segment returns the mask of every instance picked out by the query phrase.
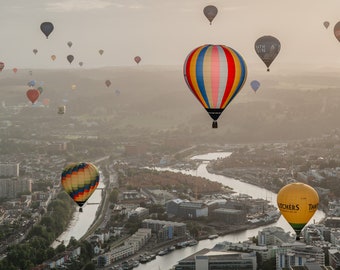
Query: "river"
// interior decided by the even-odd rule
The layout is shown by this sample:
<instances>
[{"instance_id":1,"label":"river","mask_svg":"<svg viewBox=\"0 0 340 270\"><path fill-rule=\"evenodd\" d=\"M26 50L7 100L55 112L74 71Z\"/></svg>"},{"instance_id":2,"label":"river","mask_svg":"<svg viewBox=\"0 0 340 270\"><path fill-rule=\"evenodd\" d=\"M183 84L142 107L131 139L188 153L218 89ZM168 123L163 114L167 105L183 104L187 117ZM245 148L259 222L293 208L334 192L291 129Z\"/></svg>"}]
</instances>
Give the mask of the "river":
<instances>
[{"instance_id":1,"label":"river","mask_svg":"<svg viewBox=\"0 0 340 270\"><path fill-rule=\"evenodd\" d=\"M282 227L286 232L290 231L292 233L294 232L286 220L281 216L277 222L272 224L248 230L219 237L213 240L200 240L197 246L183 248L172 252L164 256L157 256L155 260L151 261L146 264L140 264L135 270L162 270L169 269L174 265L178 263L178 261L204 248L212 248L218 243L225 241L233 242L237 242L246 240L250 237L257 236L258 231L266 227L275 226ZM227 177L209 173L206 168L210 160L229 156L231 152L218 152L195 156L190 159L199 160L203 162L198 166L197 170L180 170L169 168L154 168L157 170L164 171L166 170L190 175L203 177L230 187L236 192L249 195L255 198L261 198L266 199L276 206L276 200L277 194L265 189ZM318 210L313 217L312 222L320 222L325 216L325 212Z\"/></svg>"},{"instance_id":2,"label":"river","mask_svg":"<svg viewBox=\"0 0 340 270\"><path fill-rule=\"evenodd\" d=\"M97 188L92 195L88 200L83 208L83 212L75 211L73 215L72 219L66 231L65 231L58 237L56 241L53 242L52 247L55 248L63 241L65 246L67 246L71 237L73 237L78 240L85 234L95 220L97 210L101 202L102 198L102 191L105 187L103 176L104 175L100 174L100 180L99 184Z\"/></svg>"}]
</instances>

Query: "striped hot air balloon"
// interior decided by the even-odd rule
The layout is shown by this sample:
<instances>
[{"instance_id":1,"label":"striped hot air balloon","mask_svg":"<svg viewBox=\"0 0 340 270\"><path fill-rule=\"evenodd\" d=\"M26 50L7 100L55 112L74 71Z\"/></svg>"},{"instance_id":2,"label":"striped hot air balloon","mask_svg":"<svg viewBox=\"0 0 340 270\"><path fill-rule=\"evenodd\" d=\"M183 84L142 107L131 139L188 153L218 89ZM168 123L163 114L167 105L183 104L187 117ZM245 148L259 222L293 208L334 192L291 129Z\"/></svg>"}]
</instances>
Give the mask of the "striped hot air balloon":
<instances>
[{"instance_id":1,"label":"striped hot air balloon","mask_svg":"<svg viewBox=\"0 0 340 270\"><path fill-rule=\"evenodd\" d=\"M223 111L233 99L241 89L246 80L247 74L247 68L245 62L238 52L231 48L224 45L203 45L190 52L185 61L184 66L184 77L187 84L193 94L207 111L213 120L212 128L217 128L217 120Z\"/></svg>"},{"instance_id":2,"label":"striped hot air balloon","mask_svg":"<svg viewBox=\"0 0 340 270\"><path fill-rule=\"evenodd\" d=\"M93 193L97 187L99 183L99 172L95 165L91 163L79 162L81 163L73 163L66 166L63 171L61 177L61 182L63 187L65 191L80 207L79 211L82 212L82 207L89 198Z\"/></svg>"}]
</instances>

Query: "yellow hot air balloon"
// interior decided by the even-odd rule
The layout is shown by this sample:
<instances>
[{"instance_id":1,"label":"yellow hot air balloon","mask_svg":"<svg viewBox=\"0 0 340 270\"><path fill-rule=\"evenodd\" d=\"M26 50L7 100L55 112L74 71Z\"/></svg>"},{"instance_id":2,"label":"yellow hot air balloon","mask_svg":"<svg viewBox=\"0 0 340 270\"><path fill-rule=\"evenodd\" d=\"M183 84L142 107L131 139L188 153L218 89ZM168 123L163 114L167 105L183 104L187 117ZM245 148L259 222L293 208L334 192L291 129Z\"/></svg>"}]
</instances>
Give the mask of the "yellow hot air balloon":
<instances>
[{"instance_id":1,"label":"yellow hot air balloon","mask_svg":"<svg viewBox=\"0 0 340 270\"><path fill-rule=\"evenodd\" d=\"M300 240L300 233L304 227L312 217L316 211L318 207L319 202L319 198L318 194L314 188L306 184L302 183L292 183L285 186L278 192L277 199L277 204L279 209L281 213L287 221L292 227L296 233L296 240Z\"/></svg>"}]
</instances>

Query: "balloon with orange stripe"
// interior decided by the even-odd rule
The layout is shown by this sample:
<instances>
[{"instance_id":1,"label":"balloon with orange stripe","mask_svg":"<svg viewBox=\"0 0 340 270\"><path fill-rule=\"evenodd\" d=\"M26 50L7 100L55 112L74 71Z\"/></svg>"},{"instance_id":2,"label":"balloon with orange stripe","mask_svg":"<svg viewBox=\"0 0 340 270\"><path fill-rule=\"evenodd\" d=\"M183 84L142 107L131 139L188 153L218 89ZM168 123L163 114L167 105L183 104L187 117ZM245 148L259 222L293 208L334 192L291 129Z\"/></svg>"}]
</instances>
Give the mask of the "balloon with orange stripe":
<instances>
[{"instance_id":1,"label":"balloon with orange stripe","mask_svg":"<svg viewBox=\"0 0 340 270\"><path fill-rule=\"evenodd\" d=\"M185 80L188 86L191 91L201 104L207 111L213 120L212 128L217 128L217 120L223 111L239 92L245 83L247 75L247 69L245 61L239 53L233 49L224 45L203 45L191 51L185 61L183 71Z\"/></svg>"},{"instance_id":2,"label":"balloon with orange stripe","mask_svg":"<svg viewBox=\"0 0 340 270\"><path fill-rule=\"evenodd\" d=\"M61 182L63 187L65 191L80 207L79 211L82 212L82 207L90 197L93 193L97 187L99 183L99 172L95 165L91 163L79 162L81 163L73 163L66 166L63 171L61 175Z\"/></svg>"}]
</instances>

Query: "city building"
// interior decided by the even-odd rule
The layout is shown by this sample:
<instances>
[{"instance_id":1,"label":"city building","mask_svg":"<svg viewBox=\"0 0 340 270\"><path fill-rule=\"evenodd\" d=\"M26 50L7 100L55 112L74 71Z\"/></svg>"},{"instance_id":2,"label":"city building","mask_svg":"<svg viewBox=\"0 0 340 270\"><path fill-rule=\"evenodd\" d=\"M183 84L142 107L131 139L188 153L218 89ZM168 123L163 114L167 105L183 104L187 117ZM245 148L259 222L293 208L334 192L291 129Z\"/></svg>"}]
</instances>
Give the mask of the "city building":
<instances>
[{"instance_id":1,"label":"city building","mask_svg":"<svg viewBox=\"0 0 340 270\"><path fill-rule=\"evenodd\" d=\"M10 179L6 178L8 179L0 179L0 198L14 198L16 197L18 193L22 193L27 192L31 193L32 191L32 180L30 179Z\"/></svg>"},{"instance_id":2,"label":"city building","mask_svg":"<svg viewBox=\"0 0 340 270\"><path fill-rule=\"evenodd\" d=\"M156 233L162 239L166 240L167 239L171 239L174 237L180 237L185 236L186 230L186 224L184 223L175 222L159 220L146 219L142 221L142 227L144 228L148 228L152 230L152 233Z\"/></svg>"},{"instance_id":3,"label":"city building","mask_svg":"<svg viewBox=\"0 0 340 270\"><path fill-rule=\"evenodd\" d=\"M207 217L208 215L208 208L204 203L200 202L183 202L181 203L180 203L178 211L178 216L181 217L189 219L194 219L200 217Z\"/></svg>"},{"instance_id":4,"label":"city building","mask_svg":"<svg viewBox=\"0 0 340 270\"><path fill-rule=\"evenodd\" d=\"M19 177L19 163L0 163L0 178L5 177Z\"/></svg>"},{"instance_id":5,"label":"city building","mask_svg":"<svg viewBox=\"0 0 340 270\"><path fill-rule=\"evenodd\" d=\"M177 265L175 266L175 270L226 270L230 269L235 270L256 270L257 266L256 259L256 255L254 252L250 253L244 253L232 251L215 251L208 249L203 249L179 261Z\"/></svg>"},{"instance_id":6,"label":"city building","mask_svg":"<svg viewBox=\"0 0 340 270\"><path fill-rule=\"evenodd\" d=\"M215 220L223 221L226 224L230 225L245 224L247 221L246 215L245 211L242 210L232 209L223 208L214 209L211 215Z\"/></svg>"}]
</instances>

